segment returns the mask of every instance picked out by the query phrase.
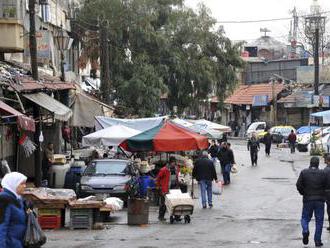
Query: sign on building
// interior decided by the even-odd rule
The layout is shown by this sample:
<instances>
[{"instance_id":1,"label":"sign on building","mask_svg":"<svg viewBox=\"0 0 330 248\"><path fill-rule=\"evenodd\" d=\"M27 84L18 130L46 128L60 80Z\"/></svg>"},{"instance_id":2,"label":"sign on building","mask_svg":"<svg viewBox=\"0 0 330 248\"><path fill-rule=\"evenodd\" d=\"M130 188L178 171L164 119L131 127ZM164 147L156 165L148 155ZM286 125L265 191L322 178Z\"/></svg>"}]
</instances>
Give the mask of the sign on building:
<instances>
[{"instance_id":1,"label":"sign on building","mask_svg":"<svg viewBox=\"0 0 330 248\"><path fill-rule=\"evenodd\" d=\"M268 106L268 95L258 95L253 97L253 101L252 106L256 107L261 106Z\"/></svg>"}]
</instances>

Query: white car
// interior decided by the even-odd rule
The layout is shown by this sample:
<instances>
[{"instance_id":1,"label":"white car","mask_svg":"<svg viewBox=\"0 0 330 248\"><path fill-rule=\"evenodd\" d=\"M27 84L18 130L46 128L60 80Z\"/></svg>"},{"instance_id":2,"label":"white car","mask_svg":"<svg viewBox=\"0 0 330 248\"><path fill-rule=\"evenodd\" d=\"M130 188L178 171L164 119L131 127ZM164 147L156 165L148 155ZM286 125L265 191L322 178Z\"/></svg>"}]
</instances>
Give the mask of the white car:
<instances>
[{"instance_id":1,"label":"white car","mask_svg":"<svg viewBox=\"0 0 330 248\"><path fill-rule=\"evenodd\" d=\"M260 133L264 132L266 128L266 122L253 122L248 128L246 132L246 136L249 138L251 137L253 133L256 133L258 137L259 133Z\"/></svg>"},{"instance_id":2,"label":"white car","mask_svg":"<svg viewBox=\"0 0 330 248\"><path fill-rule=\"evenodd\" d=\"M330 133L326 133L322 135L322 138L319 138L319 139L315 141L315 143L317 146L321 146L322 145L323 150L326 152L328 152L328 145L330 149ZM308 150L312 149L311 148L311 144L312 143L308 144Z\"/></svg>"}]
</instances>

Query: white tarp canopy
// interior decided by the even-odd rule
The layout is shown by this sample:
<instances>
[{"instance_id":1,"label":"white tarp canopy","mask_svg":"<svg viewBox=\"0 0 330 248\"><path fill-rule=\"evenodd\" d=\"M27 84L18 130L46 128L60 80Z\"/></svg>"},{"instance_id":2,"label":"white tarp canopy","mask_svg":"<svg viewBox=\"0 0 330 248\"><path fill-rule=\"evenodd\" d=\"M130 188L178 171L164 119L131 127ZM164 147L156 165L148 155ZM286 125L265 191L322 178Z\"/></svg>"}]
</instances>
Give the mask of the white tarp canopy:
<instances>
[{"instance_id":1,"label":"white tarp canopy","mask_svg":"<svg viewBox=\"0 0 330 248\"><path fill-rule=\"evenodd\" d=\"M100 116L96 116L95 119L95 126L96 130L100 130L108 127L116 125L120 125L128 127L142 132L150 129L159 125L163 120L167 118L168 117L162 116L164 117L145 118L135 119L120 119L108 117Z\"/></svg>"},{"instance_id":2,"label":"white tarp canopy","mask_svg":"<svg viewBox=\"0 0 330 248\"><path fill-rule=\"evenodd\" d=\"M195 121L190 120L186 120L177 118L173 120L171 120L175 123L190 130L213 139L221 139L223 135L223 132L219 130L213 129L208 126L205 124L192 123Z\"/></svg>"},{"instance_id":3,"label":"white tarp canopy","mask_svg":"<svg viewBox=\"0 0 330 248\"><path fill-rule=\"evenodd\" d=\"M326 110L328 111L323 111L314 113L310 115L312 117L322 119L322 123L325 124L330 124L330 110Z\"/></svg>"},{"instance_id":4,"label":"white tarp canopy","mask_svg":"<svg viewBox=\"0 0 330 248\"><path fill-rule=\"evenodd\" d=\"M97 146L95 147L104 146L117 146L123 142L125 140L131 137L140 133L141 133L141 131L134 129L121 125L115 125L110 127L109 127L95 132L85 136L82 139L82 145L85 146Z\"/></svg>"},{"instance_id":5,"label":"white tarp canopy","mask_svg":"<svg viewBox=\"0 0 330 248\"><path fill-rule=\"evenodd\" d=\"M232 131L230 127L228 126L223 125L209 121L204 119L199 119L201 120L193 120L191 121L195 124L202 125L208 128L216 130L223 132L230 132Z\"/></svg>"}]
</instances>

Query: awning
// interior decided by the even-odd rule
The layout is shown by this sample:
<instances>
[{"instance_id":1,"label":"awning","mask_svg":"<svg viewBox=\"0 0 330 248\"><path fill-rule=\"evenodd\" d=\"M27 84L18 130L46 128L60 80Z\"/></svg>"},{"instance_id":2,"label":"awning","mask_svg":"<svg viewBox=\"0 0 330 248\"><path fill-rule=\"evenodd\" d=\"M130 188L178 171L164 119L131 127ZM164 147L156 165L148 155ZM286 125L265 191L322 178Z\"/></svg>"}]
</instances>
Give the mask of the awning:
<instances>
[{"instance_id":1,"label":"awning","mask_svg":"<svg viewBox=\"0 0 330 248\"><path fill-rule=\"evenodd\" d=\"M323 124L330 124L330 110L326 110L328 111L323 111L314 113L310 115L312 117L322 119Z\"/></svg>"},{"instance_id":2,"label":"awning","mask_svg":"<svg viewBox=\"0 0 330 248\"><path fill-rule=\"evenodd\" d=\"M54 114L55 119L62 121L68 121L68 120L72 115L72 110L60 102L51 97L44 93L40 92L37 93L29 94L24 94L23 96L33 102L45 109Z\"/></svg>"},{"instance_id":3,"label":"awning","mask_svg":"<svg viewBox=\"0 0 330 248\"><path fill-rule=\"evenodd\" d=\"M16 117L17 119L17 123L18 127L27 131L30 131L35 132L35 124L34 120L24 115L20 112L3 102L1 101L0 102L1 117L3 118Z\"/></svg>"},{"instance_id":4,"label":"awning","mask_svg":"<svg viewBox=\"0 0 330 248\"><path fill-rule=\"evenodd\" d=\"M93 128L95 125L95 116L101 116L105 115L105 111L104 110L105 108L113 112L113 108L99 101L86 95L77 92L76 96L75 101L72 108L73 110L73 115L71 124L75 127L88 127Z\"/></svg>"}]
</instances>

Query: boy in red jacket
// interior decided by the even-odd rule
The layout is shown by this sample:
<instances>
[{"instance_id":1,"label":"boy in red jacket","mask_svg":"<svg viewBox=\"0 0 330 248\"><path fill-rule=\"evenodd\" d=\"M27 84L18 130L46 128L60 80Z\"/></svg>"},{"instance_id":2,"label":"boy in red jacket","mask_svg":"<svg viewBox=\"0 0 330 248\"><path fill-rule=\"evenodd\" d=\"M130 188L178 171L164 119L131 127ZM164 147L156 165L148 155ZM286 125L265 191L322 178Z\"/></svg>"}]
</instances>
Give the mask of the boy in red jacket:
<instances>
[{"instance_id":1,"label":"boy in red jacket","mask_svg":"<svg viewBox=\"0 0 330 248\"><path fill-rule=\"evenodd\" d=\"M177 188L178 186L178 176L179 170L177 166L176 165L176 161L175 157L170 157L169 162L169 163L160 170L156 179L157 185L159 187L160 191L160 196L159 213L159 217L158 217L160 221L165 221L166 219L164 218L166 210L165 201L165 196L169 191L169 189Z\"/></svg>"}]
</instances>

